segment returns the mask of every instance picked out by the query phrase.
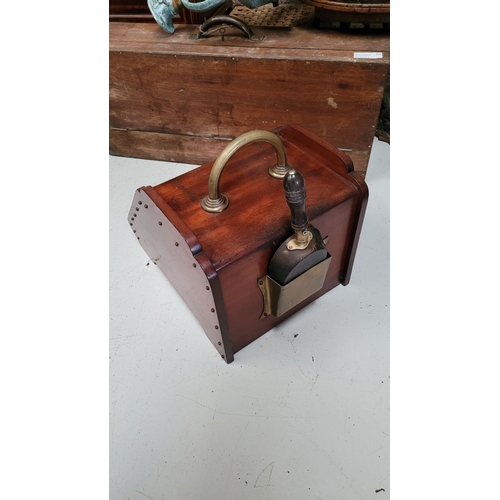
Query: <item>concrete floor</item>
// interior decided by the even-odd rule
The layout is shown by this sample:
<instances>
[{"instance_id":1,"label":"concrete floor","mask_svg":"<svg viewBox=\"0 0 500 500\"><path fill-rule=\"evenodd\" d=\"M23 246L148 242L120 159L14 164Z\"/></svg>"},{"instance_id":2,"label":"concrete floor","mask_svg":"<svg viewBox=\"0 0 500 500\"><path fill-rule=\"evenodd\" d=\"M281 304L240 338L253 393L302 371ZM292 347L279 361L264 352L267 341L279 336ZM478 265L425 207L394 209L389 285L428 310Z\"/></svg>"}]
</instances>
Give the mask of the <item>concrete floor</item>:
<instances>
[{"instance_id":1,"label":"concrete floor","mask_svg":"<svg viewBox=\"0 0 500 500\"><path fill-rule=\"evenodd\" d=\"M389 499L389 175L389 145L375 139L366 178L370 197L350 284L335 288L239 352L228 366L209 342L199 324L160 271L149 260L130 230L126 217L136 188L146 185L155 185L190 170L195 166L110 156L110 500L214 499L223 500Z\"/></svg>"}]
</instances>

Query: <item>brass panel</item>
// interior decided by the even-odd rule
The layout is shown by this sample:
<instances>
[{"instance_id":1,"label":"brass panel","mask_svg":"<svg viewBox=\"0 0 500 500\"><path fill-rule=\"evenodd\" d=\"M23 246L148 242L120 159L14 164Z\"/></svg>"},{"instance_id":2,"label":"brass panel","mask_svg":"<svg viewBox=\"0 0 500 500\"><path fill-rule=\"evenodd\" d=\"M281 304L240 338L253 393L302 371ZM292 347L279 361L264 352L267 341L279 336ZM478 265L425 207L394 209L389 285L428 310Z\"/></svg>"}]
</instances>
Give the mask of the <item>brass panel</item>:
<instances>
[{"instance_id":1,"label":"brass panel","mask_svg":"<svg viewBox=\"0 0 500 500\"><path fill-rule=\"evenodd\" d=\"M285 313L321 289L324 283L331 259L330 254L326 259L296 278L283 287L267 275L258 279L258 286L262 293L264 300L264 309L260 319L264 318L271 314L278 317Z\"/></svg>"}]
</instances>

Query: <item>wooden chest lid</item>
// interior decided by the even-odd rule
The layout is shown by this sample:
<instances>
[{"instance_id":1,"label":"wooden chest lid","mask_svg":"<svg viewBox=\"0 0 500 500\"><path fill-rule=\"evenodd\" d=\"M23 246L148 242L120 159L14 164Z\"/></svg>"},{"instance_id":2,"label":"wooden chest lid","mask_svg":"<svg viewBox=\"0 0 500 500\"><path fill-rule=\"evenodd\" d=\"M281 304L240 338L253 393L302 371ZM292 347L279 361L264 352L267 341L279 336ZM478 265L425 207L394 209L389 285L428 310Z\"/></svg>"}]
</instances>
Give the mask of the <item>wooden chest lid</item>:
<instances>
[{"instance_id":1,"label":"wooden chest lid","mask_svg":"<svg viewBox=\"0 0 500 500\"><path fill-rule=\"evenodd\" d=\"M290 211L285 199L282 181L269 176L267 169L276 162L276 152L270 144L263 142L256 142L243 147L228 161L221 175L220 189L230 200L228 208L220 213L208 213L201 208L201 201L208 192L208 179L215 160L153 188L175 219L174 224L182 225L182 230L194 254L201 251L209 258L216 272L241 257L280 243L292 233L290 225ZM335 207L358 197L360 205L366 195L366 186L360 175L353 171L352 161L345 154L311 134L298 125L288 125L272 131L281 139L286 150L288 163L304 175L307 190L306 211L310 222L314 225L314 219Z\"/></svg>"}]
</instances>

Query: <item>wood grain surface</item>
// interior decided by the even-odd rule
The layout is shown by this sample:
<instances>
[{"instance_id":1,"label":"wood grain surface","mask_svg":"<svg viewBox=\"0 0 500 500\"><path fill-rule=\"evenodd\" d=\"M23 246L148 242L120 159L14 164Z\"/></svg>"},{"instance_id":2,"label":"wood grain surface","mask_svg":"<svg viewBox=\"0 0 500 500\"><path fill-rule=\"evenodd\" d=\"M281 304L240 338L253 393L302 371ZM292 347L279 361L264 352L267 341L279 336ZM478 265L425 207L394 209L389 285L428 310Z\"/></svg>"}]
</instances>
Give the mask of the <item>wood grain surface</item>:
<instances>
[{"instance_id":1,"label":"wood grain surface","mask_svg":"<svg viewBox=\"0 0 500 500\"><path fill-rule=\"evenodd\" d=\"M218 36L193 41L189 36L197 32L197 26L179 25L173 36L167 36L159 26L142 23L110 23L110 154L197 164L205 163L220 153L228 141L251 129L271 130L286 123L298 123L325 140L352 154L355 170L365 173L379 114L389 62L389 38L387 34L372 34L360 35L298 27L289 29L255 28L255 33L266 37L263 42L252 42L228 29L224 41ZM354 52L380 52L383 57L376 59L354 58Z\"/></svg>"}]
</instances>

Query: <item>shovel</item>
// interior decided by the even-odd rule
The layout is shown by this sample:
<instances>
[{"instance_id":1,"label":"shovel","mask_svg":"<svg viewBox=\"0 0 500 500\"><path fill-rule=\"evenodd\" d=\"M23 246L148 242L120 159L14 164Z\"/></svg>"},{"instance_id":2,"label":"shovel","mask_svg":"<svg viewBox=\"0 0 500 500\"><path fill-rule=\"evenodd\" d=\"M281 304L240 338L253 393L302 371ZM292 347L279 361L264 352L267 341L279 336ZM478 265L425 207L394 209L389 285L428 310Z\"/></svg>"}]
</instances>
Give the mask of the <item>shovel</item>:
<instances>
[{"instance_id":1,"label":"shovel","mask_svg":"<svg viewBox=\"0 0 500 500\"><path fill-rule=\"evenodd\" d=\"M286 200L291 212L291 226L295 233L282 243L270 260L268 274L273 280L283 286L288 283L327 258L327 250L320 232L309 224L305 209L306 193L304 178L301 173L292 168L285 176L283 182Z\"/></svg>"}]
</instances>

